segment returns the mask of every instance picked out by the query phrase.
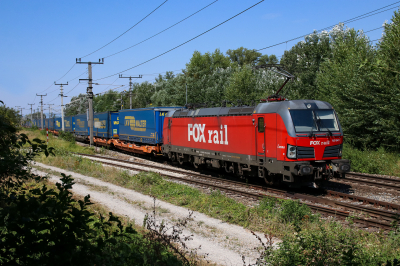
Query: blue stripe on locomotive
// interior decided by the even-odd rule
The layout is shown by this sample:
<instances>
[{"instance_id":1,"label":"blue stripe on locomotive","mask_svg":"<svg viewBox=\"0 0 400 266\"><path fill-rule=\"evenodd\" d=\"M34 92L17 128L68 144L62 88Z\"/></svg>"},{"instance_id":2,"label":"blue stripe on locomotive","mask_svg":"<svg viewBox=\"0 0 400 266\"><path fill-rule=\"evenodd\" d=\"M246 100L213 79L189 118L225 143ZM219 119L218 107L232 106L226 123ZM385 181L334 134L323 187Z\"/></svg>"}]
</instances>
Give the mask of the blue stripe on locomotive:
<instances>
[{"instance_id":1,"label":"blue stripe on locomotive","mask_svg":"<svg viewBox=\"0 0 400 266\"><path fill-rule=\"evenodd\" d=\"M62 129L62 118L55 118L54 121L54 129L57 131L61 131Z\"/></svg>"},{"instance_id":2,"label":"blue stripe on locomotive","mask_svg":"<svg viewBox=\"0 0 400 266\"><path fill-rule=\"evenodd\" d=\"M111 125L109 134L110 138L119 138L119 113L117 112L111 112Z\"/></svg>"},{"instance_id":3,"label":"blue stripe on locomotive","mask_svg":"<svg viewBox=\"0 0 400 266\"><path fill-rule=\"evenodd\" d=\"M148 144L158 144L162 143L163 124L165 116L168 111L176 109L180 109L180 107L154 107L150 108L130 109L119 111L119 139L127 141Z\"/></svg>"},{"instance_id":4,"label":"blue stripe on locomotive","mask_svg":"<svg viewBox=\"0 0 400 266\"><path fill-rule=\"evenodd\" d=\"M89 131L88 126L87 116L86 113L84 114L79 114L74 116L75 120L75 134L77 135L84 136L88 136Z\"/></svg>"}]
</instances>

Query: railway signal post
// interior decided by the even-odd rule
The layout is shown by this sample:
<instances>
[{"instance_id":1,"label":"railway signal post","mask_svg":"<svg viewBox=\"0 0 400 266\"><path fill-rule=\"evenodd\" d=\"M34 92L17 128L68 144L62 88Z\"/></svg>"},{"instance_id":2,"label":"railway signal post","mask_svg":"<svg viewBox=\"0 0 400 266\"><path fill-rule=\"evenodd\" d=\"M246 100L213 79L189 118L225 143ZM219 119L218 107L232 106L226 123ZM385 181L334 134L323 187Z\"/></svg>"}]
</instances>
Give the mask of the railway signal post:
<instances>
[{"instance_id":1,"label":"railway signal post","mask_svg":"<svg viewBox=\"0 0 400 266\"><path fill-rule=\"evenodd\" d=\"M133 90L132 86L133 84L132 82L132 78L142 78L142 75L140 75L137 77L133 77L131 76L127 77L123 77L121 73L119 76L119 78L129 78L129 88L130 104L130 109L132 109L132 94L133 96L132 92ZM122 105L122 101L121 99L121 103ZM121 108L122 110L122 107Z\"/></svg>"},{"instance_id":2,"label":"railway signal post","mask_svg":"<svg viewBox=\"0 0 400 266\"><path fill-rule=\"evenodd\" d=\"M88 79L79 79L79 81L83 80L87 80L88 82L87 92L88 96L89 110L89 122L88 120L90 131L90 146L93 146L93 126L94 122L93 107L93 93L92 88L93 90L92 81L92 64L103 64L104 62L104 58L100 59L99 58L99 62L81 62L81 58L76 58L76 63L79 64L87 64L88 66Z\"/></svg>"},{"instance_id":3,"label":"railway signal post","mask_svg":"<svg viewBox=\"0 0 400 266\"><path fill-rule=\"evenodd\" d=\"M60 85L60 94L59 94L61 97L61 114L62 122L61 120L62 124L62 131L64 131L64 111L63 98L68 96L64 96L63 93L63 86L68 85L68 81L66 84L59 83L61 84L56 84L56 82L53 83L56 85Z\"/></svg>"}]
</instances>

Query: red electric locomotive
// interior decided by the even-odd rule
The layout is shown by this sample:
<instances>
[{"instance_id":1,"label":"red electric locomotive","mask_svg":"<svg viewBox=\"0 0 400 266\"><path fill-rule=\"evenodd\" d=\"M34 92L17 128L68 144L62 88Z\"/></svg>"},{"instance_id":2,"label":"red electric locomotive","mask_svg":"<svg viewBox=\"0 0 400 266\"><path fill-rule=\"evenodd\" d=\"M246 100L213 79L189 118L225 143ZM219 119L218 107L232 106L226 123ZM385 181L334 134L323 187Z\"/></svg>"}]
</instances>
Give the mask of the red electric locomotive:
<instances>
[{"instance_id":1,"label":"red electric locomotive","mask_svg":"<svg viewBox=\"0 0 400 266\"><path fill-rule=\"evenodd\" d=\"M222 107L191 110L185 109L170 111L165 118L163 130L163 153L173 161L192 163L195 167L206 166L216 168L223 168L226 172L244 176L264 178L268 184L287 182L293 184L300 184L306 182L317 182L326 180L333 176L344 176L346 172L350 171L350 164L348 160L342 159L343 132L334 109L329 103L315 100L294 100L290 101L275 101L261 103L254 107Z\"/></svg>"}]
</instances>

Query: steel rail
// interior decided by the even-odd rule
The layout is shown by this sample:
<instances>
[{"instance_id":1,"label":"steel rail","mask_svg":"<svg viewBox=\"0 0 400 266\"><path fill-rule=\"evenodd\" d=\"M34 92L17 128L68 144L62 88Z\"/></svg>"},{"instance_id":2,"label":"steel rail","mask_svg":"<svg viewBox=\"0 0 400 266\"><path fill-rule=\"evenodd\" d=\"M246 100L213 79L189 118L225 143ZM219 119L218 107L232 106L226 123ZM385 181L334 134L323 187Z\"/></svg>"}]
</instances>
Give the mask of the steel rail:
<instances>
[{"instance_id":1,"label":"steel rail","mask_svg":"<svg viewBox=\"0 0 400 266\"><path fill-rule=\"evenodd\" d=\"M105 160L110 160L120 162L120 163L131 164L148 168L153 168L164 171L173 173L177 173L193 177L201 178L217 182L222 182L226 184L225 186L197 180L174 176L174 175L157 172L161 175L168 178L205 187L212 187L228 193L233 193L237 195L245 196L254 199L259 200L265 197L270 197L283 199L286 197L293 199L299 199L345 209L346 211L339 210L302 202L304 204L308 206L314 211L342 219L353 216L346 210L360 211L374 217L385 220L385 222L381 221L373 221L359 217L353 217L353 220L362 225L368 227L378 227L389 231L391 228L390 222L396 218L396 213L388 211L380 210L368 207L345 203L338 201L323 198L314 196L297 193L292 193L287 191L255 185L247 185L241 182L233 181L201 174L192 173L177 169L172 169L154 165L150 165L142 163L94 155L78 154L84 156L98 158ZM282 197L275 196L259 193L249 192L227 187L226 185L237 185L243 188L260 190L264 192L268 192L281 195ZM136 167L101 161L97 162L112 166L136 171L147 172L147 170L139 169Z\"/></svg>"}]
</instances>

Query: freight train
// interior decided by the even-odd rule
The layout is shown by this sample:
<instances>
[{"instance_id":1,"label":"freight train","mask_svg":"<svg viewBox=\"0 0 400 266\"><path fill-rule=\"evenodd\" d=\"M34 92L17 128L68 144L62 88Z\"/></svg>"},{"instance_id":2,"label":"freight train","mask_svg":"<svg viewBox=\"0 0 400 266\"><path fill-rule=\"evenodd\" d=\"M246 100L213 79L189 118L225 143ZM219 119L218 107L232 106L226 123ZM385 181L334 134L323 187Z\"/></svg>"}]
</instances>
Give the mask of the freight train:
<instances>
[{"instance_id":1,"label":"freight train","mask_svg":"<svg viewBox=\"0 0 400 266\"><path fill-rule=\"evenodd\" d=\"M172 161L180 164L189 163L198 168L222 169L228 173L247 178L262 178L268 185L285 183L297 186L305 183L325 181L334 176L344 178L346 173L350 171L350 161L342 158L343 140L343 132L336 113L332 106L327 102L312 100L280 100L262 102L255 106L223 107L192 109L181 107L158 107L122 110L117 112L94 113L94 144L137 153L168 157ZM65 117L64 122L65 131L72 132L78 140L88 141L90 131L86 114ZM45 127L57 135L61 129L61 118L45 119ZM33 124L40 127L40 120L33 120Z\"/></svg>"}]
</instances>

